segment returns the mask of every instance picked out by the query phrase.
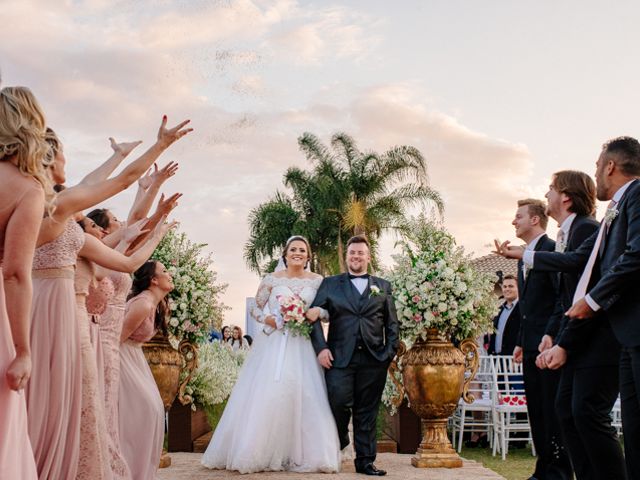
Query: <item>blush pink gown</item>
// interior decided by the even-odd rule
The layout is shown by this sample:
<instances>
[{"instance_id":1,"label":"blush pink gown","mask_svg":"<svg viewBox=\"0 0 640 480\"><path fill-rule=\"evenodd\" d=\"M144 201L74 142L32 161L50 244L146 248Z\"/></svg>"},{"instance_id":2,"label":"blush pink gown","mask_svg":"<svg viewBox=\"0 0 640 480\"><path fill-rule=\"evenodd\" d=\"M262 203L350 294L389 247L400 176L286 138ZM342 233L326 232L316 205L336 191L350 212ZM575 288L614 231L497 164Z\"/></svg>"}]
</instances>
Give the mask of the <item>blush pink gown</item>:
<instances>
[{"instance_id":1,"label":"blush pink gown","mask_svg":"<svg viewBox=\"0 0 640 480\"><path fill-rule=\"evenodd\" d=\"M131 479L131 475L121 450L119 429L118 406L118 397L120 377L120 338L124 317L126 298L132 283L131 276L126 273L109 271L108 275L101 280L94 289L90 288L90 294L88 298L88 306L90 310L100 314L96 324L99 329L99 348L96 352L101 376L103 380L105 415L109 440L110 465L114 479L123 480Z\"/></svg>"},{"instance_id":2,"label":"blush pink gown","mask_svg":"<svg viewBox=\"0 0 640 480\"><path fill-rule=\"evenodd\" d=\"M29 432L40 480L75 479L78 469L80 446L80 420L82 400L82 361L80 345L80 335L76 314L76 305L74 285L74 269L78 253L84 242L84 231L71 219L66 225L63 233L56 239L37 248L35 252L33 266L33 294L31 314L31 333L32 375L26 390Z\"/></svg>"},{"instance_id":3,"label":"blush pink gown","mask_svg":"<svg viewBox=\"0 0 640 480\"><path fill-rule=\"evenodd\" d=\"M0 267L0 479L37 480L37 472L32 447L28 436L27 415L25 397L22 391L18 393L10 389L6 379L6 370L15 357L15 350L6 305L2 268ZM23 193L17 192L14 203L0 207L0 265L2 264L5 228L14 211L15 206L27 190Z\"/></svg>"},{"instance_id":4,"label":"blush pink gown","mask_svg":"<svg viewBox=\"0 0 640 480\"><path fill-rule=\"evenodd\" d=\"M78 470L76 478L80 480L111 480L111 475L108 459L108 450L107 433L102 396L102 389L99 385L95 350L91 344L90 331L90 322L86 306L86 300L89 290L89 285L94 279L94 268L91 262L79 256L76 263L75 282L76 314L80 336L80 345L82 360L82 401L80 439L80 456Z\"/></svg>"},{"instance_id":5,"label":"blush pink gown","mask_svg":"<svg viewBox=\"0 0 640 480\"><path fill-rule=\"evenodd\" d=\"M162 451L164 436L164 406L157 386L142 349L142 344L150 340L156 332L154 325L155 309L154 307L142 323L120 347L120 359L119 420L121 448L134 480L155 480ZM146 295L149 299L150 293L145 291L128 301L127 308L135 302L143 300Z\"/></svg>"}]
</instances>

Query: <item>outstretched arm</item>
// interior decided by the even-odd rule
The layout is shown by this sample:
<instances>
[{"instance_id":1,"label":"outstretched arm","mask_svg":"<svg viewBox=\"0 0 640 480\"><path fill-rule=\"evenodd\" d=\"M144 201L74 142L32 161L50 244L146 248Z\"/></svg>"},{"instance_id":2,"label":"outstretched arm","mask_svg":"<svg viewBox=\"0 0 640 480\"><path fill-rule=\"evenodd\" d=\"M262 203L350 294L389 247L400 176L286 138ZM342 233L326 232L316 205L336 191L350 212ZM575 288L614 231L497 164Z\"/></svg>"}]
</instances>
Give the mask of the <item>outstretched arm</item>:
<instances>
[{"instance_id":1,"label":"outstretched arm","mask_svg":"<svg viewBox=\"0 0 640 480\"><path fill-rule=\"evenodd\" d=\"M147 216L153 202L159 191L162 184L176 173L178 169L178 164L172 161L158 171L157 164L154 164L154 172L151 174L140 179L138 194L127 219L127 224L133 223Z\"/></svg>"},{"instance_id":2,"label":"outstretched arm","mask_svg":"<svg viewBox=\"0 0 640 480\"><path fill-rule=\"evenodd\" d=\"M135 148L142 143L141 141L116 143L114 139L110 137L109 140L114 153L112 155L107 161L84 177L79 183L85 185L92 185L104 180L110 175L131 152Z\"/></svg>"},{"instance_id":3,"label":"outstretched arm","mask_svg":"<svg viewBox=\"0 0 640 480\"><path fill-rule=\"evenodd\" d=\"M63 224L72 214L91 207L123 191L145 172L170 145L193 130L189 128L184 128L190 121L185 121L170 129L166 128L167 119L165 115L159 130L157 141L139 158L126 167L120 174L113 178L102 181L92 185L78 185L68 188L60 193L56 200L56 208L53 214L53 219Z\"/></svg>"}]
</instances>

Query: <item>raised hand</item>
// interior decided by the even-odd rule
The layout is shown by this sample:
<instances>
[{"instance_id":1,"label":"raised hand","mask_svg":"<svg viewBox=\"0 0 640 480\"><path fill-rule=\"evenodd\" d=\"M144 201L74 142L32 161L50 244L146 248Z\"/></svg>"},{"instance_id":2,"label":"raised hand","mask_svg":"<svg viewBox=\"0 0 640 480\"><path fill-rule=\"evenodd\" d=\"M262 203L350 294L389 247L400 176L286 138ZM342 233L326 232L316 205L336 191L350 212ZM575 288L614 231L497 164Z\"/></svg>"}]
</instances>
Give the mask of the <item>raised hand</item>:
<instances>
[{"instance_id":1,"label":"raised hand","mask_svg":"<svg viewBox=\"0 0 640 480\"><path fill-rule=\"evenodd\" d=\"M162 169L158 170L157 164L154 164L154 172L150 174L151 182L159 186L163 184L167 180L177 172L179 165L175 162L171 161L166 165Z\"/></svg>"},{"instance_id":2,"label":"raised hand","mask_svg":"<svg viewBox=\"0 0 640 480\"><path fill-rule=\"evenodd\" d=\"M184 128L191 120L186 120L180 123L176 126L170 129L167 129L167 116L164 114L157 136L157 143L162 147L166 149L173 143L194 130L191 128Z\"/></svg>"},{"instance_id":3,"label":"raised hand","mask_svg":"<svg viewBox=\"0 0 640 480\"><path fill-rule=\"evenodd\" d=\"M176 221L166 222L167 216L168 215L164 215L160 221L156 226L154 230L153 235L157 238L163 238L167 232L177 226L180 223Z\"/></svg>"},{"instance_id":4,"label":"raised hand","mask_svg":"<svg viewBox=\"0 0 640 480\"><path fill-rule=\"evenodd\" d=\"M152 184L151 169L149 169L143 176L138 179L138 184L141 189L146 191L151 185ZM154 163L155 170L157 171L157 164Z\"/></svg>"},{"instance_id":5,"label":"raised hand","mask_svg":"<svg viewBox=\"0 0 640 480\"><path fill-rule=\"evenodd\" d=\"M30 377L32 365L30 356L19 356L21 355L15 357L9 366L6 372L6 376L7 382L10 388L15 391L19 391L25 387Z\"/></svg>"},{"instance_id":6,"label":"raised hand","mask_svg":"<svg viewBox=\"0 0 640 480\"><path fill-rule=\"evenodd\" d=\"M160 212L167 216L172 210L178 206L178 201L183 194L181 193L175 193L166 199L162 193L155 212Z\"/></svg>"},{"instance_id":7,"label":"raised hand","mask_svg":"<svg viewBox=\"0 0 640 480\"><path fill-rule=\"evenodd\" d=\"M136 147L142 143L142 141L126 142L118 143L111 137L109 137L109 140L114 153L120 155L123 159L130 154Z\"/></svg>"},{"instance_id":8,"label":"raised hand","mask_svg":"<svg viewBox=\"0 0 640 480\"><path fill-rule=\"evenodd\" d=\"M496 249L492 252L502 256L506 258L522 259L524 250L522 247L516 246L510 246L510 241L505 241L501 243L498 239L494 239L494 244Z\"/></svg>"},{"instance_id":9,"label":"raised hand","mask_svg":"<svg viewBox=\"0 0 640 480\"><path fill-rule=\"evenodd\" d=\"M137 238L141 235L150 231L149 229L143 229L143 226L147 223L148 219L144 218L132 224L125 227L122 234L122 239L127 243L131 243Z\"/></svg>"}]
</instances>

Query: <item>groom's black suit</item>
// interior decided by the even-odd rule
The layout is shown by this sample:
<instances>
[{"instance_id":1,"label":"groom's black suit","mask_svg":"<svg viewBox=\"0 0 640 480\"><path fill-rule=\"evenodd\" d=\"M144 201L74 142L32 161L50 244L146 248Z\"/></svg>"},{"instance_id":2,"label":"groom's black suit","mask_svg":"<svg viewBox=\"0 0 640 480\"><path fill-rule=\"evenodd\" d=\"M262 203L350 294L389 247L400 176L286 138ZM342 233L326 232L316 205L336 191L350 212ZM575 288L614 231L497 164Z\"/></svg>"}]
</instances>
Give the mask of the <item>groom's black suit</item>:
<instances>
[{"instance_id":1,"label":"groom's black suit","mask_svg":"<svg viewBox=\"0 0 640 480\"><path fill-rule=\"evenodd\" d=\"M324 308L329 314L329 328L327 341L325 340L320 322L315 322L311 338L316 354L328 348L334 358L332 367L325 372L329 401L335 418L342 449L349 444L348 425L352 412L356 456L355 463L357 469L362 469L376 459L376 420L379 406L386 379L387 367L397 352L398 338L398 325L391 287L387 281L377 277L369 277L367 286L361 295L346 273L325 278L320 286L312 306Z\"/></svg>"}]
</instances>

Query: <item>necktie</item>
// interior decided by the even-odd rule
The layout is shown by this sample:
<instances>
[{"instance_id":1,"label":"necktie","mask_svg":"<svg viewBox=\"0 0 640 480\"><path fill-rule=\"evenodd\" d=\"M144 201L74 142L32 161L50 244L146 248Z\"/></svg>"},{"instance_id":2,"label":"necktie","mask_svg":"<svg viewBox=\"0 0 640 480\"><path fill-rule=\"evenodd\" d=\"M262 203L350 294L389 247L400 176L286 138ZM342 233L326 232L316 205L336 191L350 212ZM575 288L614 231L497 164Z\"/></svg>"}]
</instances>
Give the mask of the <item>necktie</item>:
<instances>
[{"instance_id":1,"label":"necktie","mask_svg":"<svg viewBox=\"0 0 640 480\"><path fill-rule=\"evenodd\" d=\"M565 234L564 230L560 229L557 233L557 235L555 249L556 252L564 252L566 247L565 240Z\"/></svg>"},{"instance_id":2,"label":"necktie","mask_svg":"<svg viewBox=\"0 0 640 480\"><path fill-rule=\"evenodd\" d=\"M573 303L581 299L586 295L589 282L598 253L600 246L608 228L607 221L607 216L606 214L602 221L596 240L585 268L581 276L573 298ZM612 199L607 208L608 211L614 208L617 202Z\"/></svg>"}]
</instances>

